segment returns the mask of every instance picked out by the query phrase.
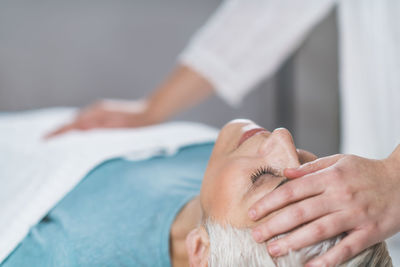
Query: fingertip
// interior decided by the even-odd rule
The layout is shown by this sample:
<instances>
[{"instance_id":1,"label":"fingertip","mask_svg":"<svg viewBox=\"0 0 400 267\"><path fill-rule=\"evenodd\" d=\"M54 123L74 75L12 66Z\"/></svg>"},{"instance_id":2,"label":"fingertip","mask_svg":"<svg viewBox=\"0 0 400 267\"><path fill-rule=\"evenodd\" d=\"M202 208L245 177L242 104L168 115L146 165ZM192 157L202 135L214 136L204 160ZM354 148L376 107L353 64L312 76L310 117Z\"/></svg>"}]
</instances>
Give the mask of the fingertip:
<instances>
[{"instance_id":1,"label":"fingertip","mask_svg":"<svg viewBox=\"0 0 400 267\"><path fill-rule=\"evenodd\" d=\"M271 244L268 244L267 248L270 255L274 257L280 256L282 253L281 248L278 244L274 243L269 243Z\"/></svg>"},{"instance_id":2,"label":"fingertip","mask_svg":"<svg viewBox=\"0 0 400 267\"><path fill-rule=\"evenodd\" d=\"M253 230L252 234L253 238L256 242L260 242L264 241L262 239L262 234L260 230L256 229L254 230Z\"/></svg>"},{"instance_id":3,"label":"fingertip","mask_svg":"<svg viewBox=\"0 0 400 267\"><path fill-rule=\"evenodd\" d=\"M251 206L248 212L248 215L251 220L256 221L261 218L258 218L263 215L265 213L264 198L263 198L259 200Z\"/></svg>"},{"instance_id":4,"label":"fingertip","mask_svg":"<svg viewBox=\"0 0 400 267\"><path fill-rule=\"evenodd\" d=\"M301 176L300 173L301 175L299 168L287 168L285 169L284 170L284 175L288 178L295 178Z\"/></svg>"}]
</instances>

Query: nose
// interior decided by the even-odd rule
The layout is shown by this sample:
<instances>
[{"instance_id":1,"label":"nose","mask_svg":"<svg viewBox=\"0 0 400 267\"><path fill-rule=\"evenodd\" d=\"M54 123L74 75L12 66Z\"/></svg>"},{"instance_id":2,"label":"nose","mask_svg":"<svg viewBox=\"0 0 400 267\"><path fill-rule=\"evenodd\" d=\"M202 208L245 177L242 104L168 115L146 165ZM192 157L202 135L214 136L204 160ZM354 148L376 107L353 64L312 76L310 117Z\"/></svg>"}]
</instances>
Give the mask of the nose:
<instances>
[{"instance_id":1,"label":"nose","mask_svg":"<svg viewBox=\"0 0 400 267\"><path fill-rule=\"evenodd\" d=\"M283 128L278 128L273 131L270 136L266 141L260 148L260 152L272 159L280 166L285 167L296 167L300 166L298 155L295 144L293 138L291 134L287 129Z\"/></svg>"}]
</instances>

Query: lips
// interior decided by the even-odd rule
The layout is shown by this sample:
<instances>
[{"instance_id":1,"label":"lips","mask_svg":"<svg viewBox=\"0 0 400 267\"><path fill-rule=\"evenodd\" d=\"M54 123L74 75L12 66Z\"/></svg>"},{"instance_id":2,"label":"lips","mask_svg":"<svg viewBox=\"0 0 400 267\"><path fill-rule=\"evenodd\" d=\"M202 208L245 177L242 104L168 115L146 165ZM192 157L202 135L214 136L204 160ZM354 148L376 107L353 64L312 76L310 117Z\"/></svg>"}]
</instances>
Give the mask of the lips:
<instances>
[{"instance_id":1,"label":"lips","mask_svg":"<svg viewBox=\"0 0 400 267\"><path fill-rule=\"evenodd\" d=\"M244 134L243 134L238 144L238 147L247 140L255 135L263 132L267 132L267 130L263 128L257 128L246 131Z\"/></svg>"}]
</instances>

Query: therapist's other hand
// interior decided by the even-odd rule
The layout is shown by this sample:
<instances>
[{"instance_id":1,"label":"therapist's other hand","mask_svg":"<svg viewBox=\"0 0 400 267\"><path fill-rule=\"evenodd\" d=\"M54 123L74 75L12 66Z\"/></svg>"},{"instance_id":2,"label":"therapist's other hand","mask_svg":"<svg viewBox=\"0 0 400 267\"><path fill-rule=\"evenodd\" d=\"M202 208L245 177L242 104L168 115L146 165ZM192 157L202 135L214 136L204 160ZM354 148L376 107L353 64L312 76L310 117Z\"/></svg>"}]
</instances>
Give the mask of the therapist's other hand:
<instances>
[{"instance_id":1,"label":"therapist's other hand","mask_svg":"<svg viewBox=\"0 0 400 267\"><path fill-rule=\"evenodd\" d=\"M145 101L120 101L104 100L100 102L82 110L72 122L63 126L48 134L45 138L53 137L74 130L88 130L98 128L118 128L137 127L149 125L162 122L181 112L198 104L203 101L214 93L213 85L204 77L189 67L182 65L178 65L174 70L151 95L147 97Z\"/></svg>"},{"instance_id":2,"label":"therapist's other hand","mask_svg":"<svg viewBox=\"0 0 400 267\"><path fill-rule=\"evenodd\" d=\"M271 213L270 218L253 229L253 235L257 242L265 241L276 235L294 230L293 232L278 240L269 243L268 250L272 256L284 255L290 250L297 250L345 232L347 234L343 240L323 255L310 261L306 266L336 266L354 256L370 246L386 239L400 230L400 146L385 160L372 160L351 155L336 155L316 160L305 164L296 169L286 169L284 173L290 179L295 179L263 197L249 209L249 217L256 221Z\"/></svg>"},{"instance_id":3,"label":"therapist's other hand","mask_svg":"<svg viewBox=\"0 0 400 267\"><path fill-rule=\"evenodd\" d=\"M124 128L146 126L156 122L147 111L147 102L144 100L131 101L113 100L101 100L81 110L74 119L73 121L62 126L46 135L45 138L49 138L66 133L73 130L89 130L97 128Z\"/></svg>"}]
</instances>

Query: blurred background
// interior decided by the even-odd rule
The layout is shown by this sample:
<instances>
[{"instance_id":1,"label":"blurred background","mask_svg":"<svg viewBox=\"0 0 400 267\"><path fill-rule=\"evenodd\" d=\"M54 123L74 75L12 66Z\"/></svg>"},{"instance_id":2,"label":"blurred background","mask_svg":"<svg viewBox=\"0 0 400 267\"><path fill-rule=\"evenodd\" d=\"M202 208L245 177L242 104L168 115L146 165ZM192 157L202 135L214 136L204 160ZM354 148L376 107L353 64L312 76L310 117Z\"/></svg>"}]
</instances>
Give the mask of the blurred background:
<instances>
[{"instance_id":1,"label":"blurred background","mask_svg":"<svg viewBox=\"0 0 400 267\"><path fill-rule=\"evenodd\" d=\"M135 99L148 95L166 76L176 63L176 59L192 35L207 19L222 1L215 0L149 0L145 1L67 0L2 0L0 4L0 111L14 111L59 106L84 106L96 100L104 98ZM337 39L336 12L334 11L315 28L309 37L273 78L262 83L257 90L248 95L240 108L233 109L216 97L197 107L173 119L196 121L219 127L231 119L240 117L252 119L268 129L279 127L289 128L293 133L297 146L311 151L321 156L337 153L339 149L339 130Z\"/></svg>"}]
</instances>

